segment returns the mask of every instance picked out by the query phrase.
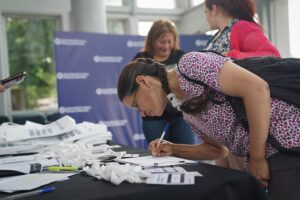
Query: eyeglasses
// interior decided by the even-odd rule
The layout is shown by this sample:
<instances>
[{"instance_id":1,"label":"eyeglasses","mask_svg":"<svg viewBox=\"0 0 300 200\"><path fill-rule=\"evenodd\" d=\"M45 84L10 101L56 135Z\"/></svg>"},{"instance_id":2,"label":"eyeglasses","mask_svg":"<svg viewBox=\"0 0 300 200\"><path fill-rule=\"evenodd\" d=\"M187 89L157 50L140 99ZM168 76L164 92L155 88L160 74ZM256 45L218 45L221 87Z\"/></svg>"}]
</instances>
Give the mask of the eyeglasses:
<instances>
[{"instance_id":1,"label":"eyeglasses","mask_svg":"<svg viewBox=\"0 0 300 200\"><path fill-rule=\"evenodd\" d=\"M133 99L133 101L131 107L135 109L139 112L141 112L141 110L136 102L136 97L139 87L138 87L135 92Z\"/></svg>"}]
</instances>

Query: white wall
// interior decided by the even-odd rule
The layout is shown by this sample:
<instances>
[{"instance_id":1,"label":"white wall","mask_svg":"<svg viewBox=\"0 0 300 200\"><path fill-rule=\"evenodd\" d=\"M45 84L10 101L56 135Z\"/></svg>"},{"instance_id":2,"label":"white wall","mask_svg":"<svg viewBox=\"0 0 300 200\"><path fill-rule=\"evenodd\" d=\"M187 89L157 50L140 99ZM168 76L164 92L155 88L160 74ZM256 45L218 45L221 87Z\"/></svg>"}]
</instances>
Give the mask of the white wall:
<instances>
[{"instance_id":1,"label":"white wall","mask_svg":"<svg viewBox=\"0 0 300 200\"><path fill-rule=\"evenodd\" d=\"M180 33L183 34L196 34L194 33L204 32L209 30L209 25L206 20L204 11L205 7L204 5L200 5L198 6L193 8L185 13L178 22L177 26Z\"/></svg>"},{"instance_id":2,"label":"white wall","mask_svg":"<svg viewBox=\"0 0 300 200\"><path fill-rule=\"evenodd\" d=\"M289 19L290 37L290 52L292 57L296 57L300 58L300 36L299 38L300 28L299 24L300 14L299 10L300 6L300 1L298 0L289 0Z\"/></svg>"}]
</instances>

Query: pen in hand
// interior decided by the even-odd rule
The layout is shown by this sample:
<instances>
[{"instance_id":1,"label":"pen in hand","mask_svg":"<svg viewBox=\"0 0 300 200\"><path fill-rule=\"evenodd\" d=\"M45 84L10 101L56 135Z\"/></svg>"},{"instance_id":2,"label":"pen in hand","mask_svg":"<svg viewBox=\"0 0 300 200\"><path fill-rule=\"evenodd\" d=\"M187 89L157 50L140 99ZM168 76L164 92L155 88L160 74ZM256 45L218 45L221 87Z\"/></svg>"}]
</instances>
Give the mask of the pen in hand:
<instances>
[{"instance_id":1,"label":"pen in hand","mask_svg":"<svg viewBox=\"0 0 300 200\"><path fill-rule=\"evenodd\" d=\"M161 136L157 144L156 148L157 148L163 139L169 127L169 123L167 123L166 126L165 126Z\"/></svg>"}]
</instances>

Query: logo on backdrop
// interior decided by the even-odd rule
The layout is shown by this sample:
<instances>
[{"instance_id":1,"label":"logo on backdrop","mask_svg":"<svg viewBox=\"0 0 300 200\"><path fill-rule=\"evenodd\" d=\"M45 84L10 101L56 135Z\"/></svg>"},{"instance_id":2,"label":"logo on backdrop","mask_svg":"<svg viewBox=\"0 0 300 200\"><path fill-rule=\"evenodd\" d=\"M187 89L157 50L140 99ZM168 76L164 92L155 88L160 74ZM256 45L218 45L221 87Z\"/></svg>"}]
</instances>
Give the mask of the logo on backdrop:
<instances>
[{"instance_id":1,"label":"logo on backdrop","mask_svg":"<svg viewBox=\"0 0 300 200\"><path fill-rule=\"evenodd\" d=\"M57 79L61 80L64 79L87 79L90 74L88 73L66 73L58 72L57 75Z\"/></svg>"},{"instance_id":2,"label":"logo on backdrop","mask_svg":"<svg viewBox=\"0 0 300 200\"><path fill-rule=\"evenodd\" d=\"M132 48L138 48L136 47L142 48L144 45L144 41L139 41L141 40L136 41L128 40L127 43L127 47Z\"/></svg>"},{"instance_id":3,"label":"logo on backdrop","mask_svg":"<svg viewBox=\"0 0 300 200\"><path fill-rule=\"evenodd\" d=\"M199 47L204 46L206 46L207 42L207 39L202 39L204 40L199 39L196 39L195 42L195 46Z\"/></svg>"},{"instance_id":4,"label":"logo on backdrop","mask_svg":"<svg viewBox=\"0 0 300 200\"><path fill-rule=\"evenodd\" d=\"M121 63L123 61L123 57L121 56L103 56L95 55L93 59L95 63Z\"/></svg>"},{"instance_id":5,"label":"logo on backdrop","mask_svg":"<svg viewBox=\"0 0 300 200\"><path fill-rule=\"evenodd\" d=\"M90 111L92 107L93 106L74 106L72 107L59 107L59 109L58 109L60 114L75 113L83 113L90 112Z\"/></svg>"},{"instance_id":6,"label":"logo on backdrop","mask_svg":"<svg viewBox=\"0 0 300 200\"><path fill-rule=\"evenodd\" d=\"M133 133L133 139L136 141L141 140L145 140L146 139L144 135L144 134L135 133L134 135Z\"/></svg>"},{"instance_id":7,"label":"logo on backdrop","mask_svg":"<svg viewBox=\"0 0 300 200\"><path fill-rule=\"evenodd\" d=\"M117 93L117 88L97 88L96 90L96 94L99 95L116 95Z\"/></svg>"},{"instance_id":8,"label":"logo on backdrop","mask_svg":"<svg viewBox=\"0 0 300 200\"><path fill-rule=\"evenodd\" d=\"M100 121L97 123L102 123L109 127L124 126L128 123L128 120L112 120L108 121Z\"/></svg>"},{"instance_id":9,"label":"logo on backdrop","mask_svg":"<svg viewBox=\"0 0 300 200\"><path fill-rule=\"evenodd\" d=\"M56 38L55 37L54 42L56 45L61 45L76 46L85 46L85 45L87 42L87 40L79 39L70 39L60 38Z\"/></svg>"}]
</instances>

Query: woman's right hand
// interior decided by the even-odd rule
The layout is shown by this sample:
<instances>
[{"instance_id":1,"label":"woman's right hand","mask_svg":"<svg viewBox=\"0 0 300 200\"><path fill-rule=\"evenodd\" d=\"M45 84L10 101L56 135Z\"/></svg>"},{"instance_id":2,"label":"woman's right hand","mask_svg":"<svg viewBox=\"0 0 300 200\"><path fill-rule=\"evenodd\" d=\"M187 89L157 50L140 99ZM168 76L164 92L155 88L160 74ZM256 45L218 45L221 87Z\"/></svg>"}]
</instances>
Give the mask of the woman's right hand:
<instances>
[{"instance_id":1,"label":"woman's right hand","mask_svg":"<svg viewBox=\"0 0 300 200\"><path fill-rule=\"evenodd\" d=\"M261 159L251 159L251 157L250 156L249 168L249 172L256 178L257 178L262 185L263 187L267 188L269 179L270 179L269 170L269 168L267 160L263 158Z\"/></svg>"},{"instance_id":2,"label":"woman's right hand","mask_svg":"<svg viewBox=\"0 0 300 200\"><path fill-rule=\"evenodd\" d=\"M158 139L151 141L149 144L149 149L151 152L153 156L161 157L162 156L171 156L173 153L173 148L174 144L168 141L164 140L161 141L158 146L157 146L159 139Z\"/></svg>"}]
</instances>

